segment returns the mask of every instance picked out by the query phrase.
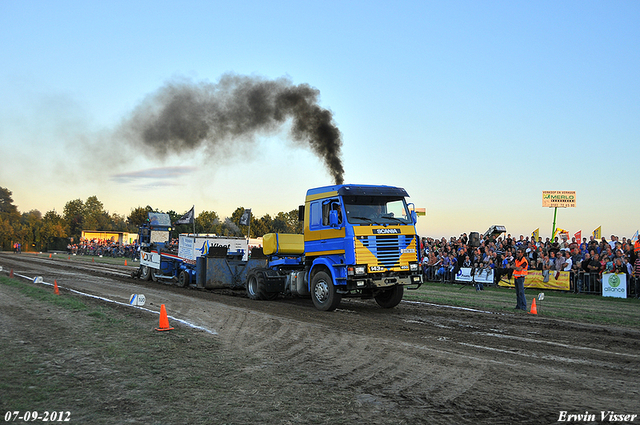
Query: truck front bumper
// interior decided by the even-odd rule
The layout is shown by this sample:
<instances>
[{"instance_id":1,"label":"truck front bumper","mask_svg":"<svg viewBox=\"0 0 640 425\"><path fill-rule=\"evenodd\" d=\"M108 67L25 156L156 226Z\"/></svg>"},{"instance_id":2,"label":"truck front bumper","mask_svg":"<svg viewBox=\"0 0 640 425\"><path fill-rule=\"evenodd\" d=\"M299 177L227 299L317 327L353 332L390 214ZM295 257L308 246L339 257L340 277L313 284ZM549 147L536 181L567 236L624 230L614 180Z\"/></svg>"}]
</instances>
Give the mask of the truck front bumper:
<instances>
[{"instance_id":1,"label":"truck front bumper","mask_svg":"<svg viewBox=\"0 0 640 425\"><path fill-rule=\"evenodd\" d=\"M416 285L420 286L423 282L423 278L422 274L412 274L414 275L400 276L388 276L372 277L372 275L360 277L352 276L347 282L347 289L366 289L383 288L398 285L408 286L411 285Z\"/></svg>"}]
</instances>

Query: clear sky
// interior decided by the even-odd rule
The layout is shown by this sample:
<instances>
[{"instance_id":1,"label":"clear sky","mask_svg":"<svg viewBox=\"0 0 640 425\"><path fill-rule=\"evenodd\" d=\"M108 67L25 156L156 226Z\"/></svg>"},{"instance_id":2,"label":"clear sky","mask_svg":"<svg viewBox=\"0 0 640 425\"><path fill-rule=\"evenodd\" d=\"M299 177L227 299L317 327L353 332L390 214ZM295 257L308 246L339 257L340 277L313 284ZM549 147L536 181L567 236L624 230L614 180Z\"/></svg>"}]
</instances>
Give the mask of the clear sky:
<instances>
[{"instance_id":1,"label":"clear sky","mask_svg":"<svg viewBox=\"0 0 640 425\"><path fill-rule=\"evenodd\" d=\"M252 145L228 143L224 155L199 149L166 156L162 161L116 134L139 106L172 81L215 84L228 73L271 79L288 78L292 85L308 84L320 91L319 104L333 113L333 119L341 133L345 183L401 185L410 193L410 201L428 210L418 223L419 234L438 237L485 230L494 223L506 226L509 233L528 235L538 227L542 237L550 236L554 210L542 207L542 190L576 190L577 208L558 210L557 227L586 234L601 226L604 235L632 236L640 226L640 183L637 176L640 153L640 1L393 1L272 1L268 2L170 1L18 1L0 0L0 186L10 189L19 210L62 211L67 201L97 196L107 211L128 215L133 207L150 205L164 211L213 210L227 217L239 206L252 209L257 216L291 210L303 203L306 189L334 183L323 162L308 149L292 145L287 124L267 134L257 134Z\"/></svg>"}]
</instances>

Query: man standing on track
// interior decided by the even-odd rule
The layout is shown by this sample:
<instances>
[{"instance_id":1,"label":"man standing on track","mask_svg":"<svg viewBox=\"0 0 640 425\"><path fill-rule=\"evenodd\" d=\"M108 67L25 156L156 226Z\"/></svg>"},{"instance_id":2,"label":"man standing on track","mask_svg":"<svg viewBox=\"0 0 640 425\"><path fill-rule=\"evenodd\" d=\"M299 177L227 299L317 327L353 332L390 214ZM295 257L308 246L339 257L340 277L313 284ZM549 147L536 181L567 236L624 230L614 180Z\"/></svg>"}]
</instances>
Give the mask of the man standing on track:
<instances>
[{"instance_id":1,"label":"man standing on track","mask_svg":"<svg viewBox=\"0 0 640 425\"><path fill-rule=\"evenodd\" d=\"M522 249L518 249L516 254L515 267L513 272L513 276L515 279L515 285L517 301L516 309L527 311L527 304L525 296L524 287L524 283L525 277L528 273L529 264L526 258Z\"/></svg>"}]
</instances>

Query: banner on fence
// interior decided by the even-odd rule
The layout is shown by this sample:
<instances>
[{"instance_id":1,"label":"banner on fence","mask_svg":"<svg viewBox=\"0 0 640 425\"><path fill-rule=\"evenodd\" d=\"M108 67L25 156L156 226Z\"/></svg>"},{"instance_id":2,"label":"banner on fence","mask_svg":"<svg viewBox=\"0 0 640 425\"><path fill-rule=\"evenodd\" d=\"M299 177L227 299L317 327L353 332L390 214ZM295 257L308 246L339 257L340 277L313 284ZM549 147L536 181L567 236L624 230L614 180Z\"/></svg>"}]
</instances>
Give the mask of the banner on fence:
<instances>
[{"instance_id":1,"label":"banner on fence","mask_svg":"<svg viewBox=\"0 0 640 425\"><path fill-rule=\"evenodd\" d=\"M478 283L488 284L492 284L494 281L494 273L493 269L476 269L476 271L474 275L474 281Z\"/></svg>"},{"instance_id":2,"label":"banner on fence","mask_svg":"<svg viewBox=\"0 0 640 425\"><path fill-rule=\"evenodd\" d=\"M474 270L472 275L472 268L468 268L462 267L458 272L455 277L455 281L460 282L474 282L478 283L489 284L493 283L494 277L494 270L478 269L480 268Z\"/></svg>"},{"instance_id":3,"label":"banner on fence","mask_svg":"<svg viewBox=\"0 0 640 425\"><path fill-rule=\"evenodd\" d=\"M473 277L471 273L472 268L461 267L455 277L455 281L462 282L471 282L473 281Z\"/></svg>"},{"instance_id":4,"label":"banner on fence","mask_svg":"<svg viewBox=\"0 0 640 425\"><path fill-rule=\"evenodd\" d=\"M525 288L533 288L548 289L563 290L570 291L570 272L560 271L559 273L552 270L547 273L539 270L529 270L528 274L525 278L524 284ZM514 286L515 279L508 279L504 276L498 284L501 286Z\"/></svg>"},{"instance_id":5,"label":"banner on fence","mask_svg":"<svg viewBox=\"0 0 640 425\"><path fill-rule=\"evenodd\" d=\"M622 298L626 298L627 290L626 273L602 273L602 296Z\"/></svg>"}]
</instances>

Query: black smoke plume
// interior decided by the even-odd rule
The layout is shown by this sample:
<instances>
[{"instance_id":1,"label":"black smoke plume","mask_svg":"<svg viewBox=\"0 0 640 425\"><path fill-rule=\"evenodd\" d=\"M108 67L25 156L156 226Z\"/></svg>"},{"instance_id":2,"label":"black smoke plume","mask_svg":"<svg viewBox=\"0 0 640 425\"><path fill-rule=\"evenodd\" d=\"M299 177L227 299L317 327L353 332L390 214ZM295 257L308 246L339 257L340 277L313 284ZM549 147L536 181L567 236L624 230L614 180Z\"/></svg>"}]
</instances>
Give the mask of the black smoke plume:
<instances>
[{"instance_id":1,"label":"black smoke plume","mask_svg":"<svg viewBox=\"0 0 640 425\"><path fill-rule=\"evenodd\" d=\"M171 81L142 102L125 123L125 130L133 140L141 143L159 157L205 146L215 153L226 154L234 151L233 144L251 143L255 134L268 134L277 132L287 120L291 120L290 136L296 144L308 147L322 159L337 184L342 184L344 171L341 159L341 134L333 121L332 112L318 105L319 90L305 84L295 85L287 78L268 80L263 78L227 74L222 76L218 83L196 83L189 81Z\"/></svg>"}]
</instances>

